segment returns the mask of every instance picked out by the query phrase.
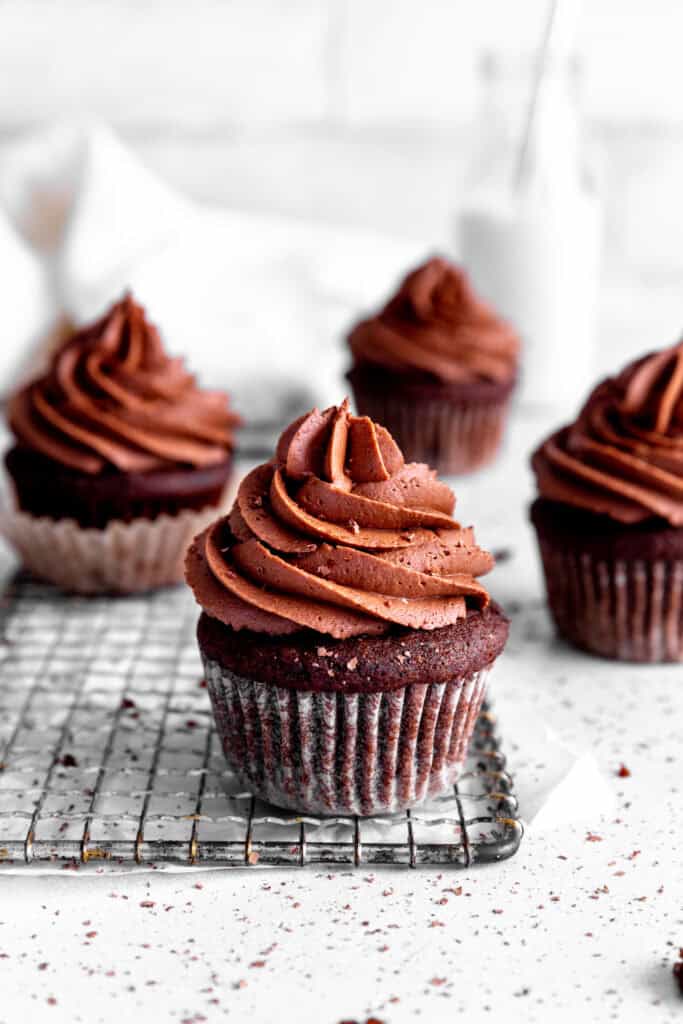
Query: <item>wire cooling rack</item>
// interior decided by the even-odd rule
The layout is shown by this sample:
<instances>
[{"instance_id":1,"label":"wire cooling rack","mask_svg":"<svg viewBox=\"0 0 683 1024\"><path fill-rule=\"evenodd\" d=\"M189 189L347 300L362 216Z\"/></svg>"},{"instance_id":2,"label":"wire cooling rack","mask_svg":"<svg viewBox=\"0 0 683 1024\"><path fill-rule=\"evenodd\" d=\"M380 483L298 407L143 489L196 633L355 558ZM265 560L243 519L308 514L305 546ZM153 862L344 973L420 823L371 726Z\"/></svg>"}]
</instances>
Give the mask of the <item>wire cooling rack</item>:
<instances>
[{"instance_id":1,"label":"wire cooling rack","mask_svg":"<svg viewBox=\"0 0 683 1024\"><path fill-rule=\"evenodd\" d=\"M172 862L196 865L303 865L432 864L462 866L507 858L517 852L522 834L515 798L490 711L481 712L466 769L451 794L408 812L377 818L303 818L264 803L244 791L225 763L214 728L194 636L197 610L189 593L178 587L140 598L71 598L19 574L4 592L0 617L0 862Z\"/></svg>"}]
</instances>

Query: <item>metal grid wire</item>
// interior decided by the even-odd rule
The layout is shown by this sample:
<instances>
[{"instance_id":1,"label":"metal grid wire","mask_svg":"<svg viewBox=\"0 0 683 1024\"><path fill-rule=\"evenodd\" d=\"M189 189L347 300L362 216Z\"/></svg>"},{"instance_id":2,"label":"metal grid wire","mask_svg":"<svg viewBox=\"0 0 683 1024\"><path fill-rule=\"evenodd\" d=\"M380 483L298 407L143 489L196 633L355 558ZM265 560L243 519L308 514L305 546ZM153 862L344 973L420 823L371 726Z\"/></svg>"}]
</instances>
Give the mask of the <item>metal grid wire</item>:
<instances>
[{"instance_id":1,"label":"metal grid wire","mask_svg":"<svg viewBox=\"0 0 683 1024\"><path fill-rule=\"evenodd\" d=\"M175 862L198 865L289 865L434 864L458 866L507 858L517 851L522 835L516 800L489 710L481 712L467 767L451 794L408 812L378 818L303 818L265 804L244 791L226 764L215 732L195 641L196 605L183 587L139 598L68 598L19 574L3 595L0 640L0 862L52 862L56 861Z\"/></svg>"}]
</instances>

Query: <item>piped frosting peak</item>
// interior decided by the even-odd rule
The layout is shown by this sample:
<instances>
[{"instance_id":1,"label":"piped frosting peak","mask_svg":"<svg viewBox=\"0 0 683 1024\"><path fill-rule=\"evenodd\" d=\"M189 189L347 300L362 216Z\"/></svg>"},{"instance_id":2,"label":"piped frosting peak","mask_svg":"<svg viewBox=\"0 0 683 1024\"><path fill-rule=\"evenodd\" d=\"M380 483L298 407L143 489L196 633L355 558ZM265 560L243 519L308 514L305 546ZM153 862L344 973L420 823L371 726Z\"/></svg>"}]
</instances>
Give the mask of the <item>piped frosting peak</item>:
<instances>
[{"instance_id":1,"label":"piped frosting peak","mask_svg":"<svg viewBox=\"0 0 683 1024\"><path fill-rule=\"evenodd\" d=\"M396 371L419 371L448 383L480 381L498 382L511 380L515 376L519 346L517 335L485 302L476 296L464 271L442 258L435 257L406 276L396 293L378 314L359 323L350 333L349 342L356 363L373 365Z\"/></svg>"},{"instance_id":2,"label":"piped frosting peak","mask_svg":"<svg viewBox=\"0 0 683 1024\"><path fill-rule=\"evenodd\" d=\"M575 506L626 523L636 523L651 518L661 518L676 526L683 526L683 342L630 363L618 376L604 380L593 390L575 422L549 437L535 452L532 461L541 496Z\"/></svg>"},{"instance_id":3,"label":"piped frosting peak","mask_svg":"<svg viewBox=\"0 0 683 1024\"><path fill-rule=\"evenodd\" d=\"M200 389L180 359L166 355L157 329L147 321L144 310L128 294L93 325L79 331L58 349L47 372L14 395L9 402L9 424L19 443L77 471L94 474L113 468L126 472L140 472L172 466L210 466L227 458L233 446L233 431L241 420L229 408L225 393Z\"/></svg>"},{"instance_id":4,"label":"piped frosting peak","mask_svg":"<svg viewBox=\"0 0 683 1024\"><path fill-rule=\"evenodd\" d=\"M274 459L254 469L243 480L230 516L219 521L197 538L187 559L187 578L200 605L211 616L235 628L277 634L309 629L337 638L384 632L395 626L429 629L451 624L466 614L467 606L486 607L490 598L476 578L492 569L492 555L476 546L472 528L462 528L453 520L454 495L425 464L407 464L389 432L366 417L352 416L346 402L321 412L316 409L294 422L281 436Z\"/></svg>"}]
</instances>

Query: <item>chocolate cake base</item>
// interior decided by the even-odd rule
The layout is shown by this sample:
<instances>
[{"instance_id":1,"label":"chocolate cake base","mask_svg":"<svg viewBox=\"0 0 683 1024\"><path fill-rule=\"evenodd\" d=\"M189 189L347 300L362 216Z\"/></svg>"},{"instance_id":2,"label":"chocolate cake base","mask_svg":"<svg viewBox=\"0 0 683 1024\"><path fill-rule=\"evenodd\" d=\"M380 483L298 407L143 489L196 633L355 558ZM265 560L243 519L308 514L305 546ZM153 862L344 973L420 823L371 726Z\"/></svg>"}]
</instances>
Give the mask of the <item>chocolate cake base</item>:
<instances>
[{"instance_id":1,"label":"chocolate cake base","mask_svg":"<svg viewBox=\"0 0 683 1024\"><path fill-rule=\"evenodd\" d=\"M508 621L497 607L483 612L471 612L460 623L434 631L400 630L383 637L362 637L339 642L310 632L279 638L234 631L203 614L198 626L198 639L217 728L228 763L246 788L264 799L302 813L371 815L398 811L448 790L460 773L485 692L489 670L507 639Z\"/></svg>"},{"instance_id":2,"label":"chocolate cake base","mask_svg":"<svg viewBox=\"0 0 683 1024\"><path fill-rule=\"evenodd\" d=\"M537 533L545 577L549 607L559 632L577 647L608 658L639 662L678 662L683 660L683 529L672 528L664 521L654 517L639 524L628 525L561 503L539 497L531 507L531 518Z\"/></svg>"},{"instance_id":3,"label":"chocolate cake base","mask_svg":"<svg viewBox=\"0 0 683 1024\"><path fill-rule=\"evenodd\" d=\"M355 637L337 641L310 630L284 636L272 636L245 630L236 631L204 613L200 617L197 630L199 647L203 655L241 676L293 689L313 691L376 692L396 690L413 683L445 682L455 677L465 676L491 664L504 648L509 629L509 621L500 608L494 604L483 610L469 610L466 617L449 626L433 630L403 629L397 626L387 635Z\"/></svg>"},{"instance_id":4,"label":"chocolate cake base","mask_svg":"<svg viewBox=\"0 0 683 1024\"><path fill-rule=\"evenodd\" d=\"M73 519L83 528L102 529L113 520L128 523L138 519L155 519L162 514L175 515L184 510L197 510L218 504L231 470L231 456L215 466L199 468L178 468L141 473L124 473L113 470L93 475L72 470L34 451L16 445L5 455L5 465L13 482L19 508L36 517L45 517L56 520Z\"/></svg>"},{"instance_id":5,"label":"chocolate cake base","mask_svg":"<svg viewBox=\"0 0 683 1024\"><path fill-rule=\"evenodd\" d=\"M425 462L444 474L458 474L470 472L490 462L495 456L502 440L510 399L515 383L514 379L501 382L482 381L444 383L426 374L398 373L371 366L356 366L346 375L352 386L358 412L371 418L387 428L401 448L407 461Z\"/></svg>"}]
</instances>

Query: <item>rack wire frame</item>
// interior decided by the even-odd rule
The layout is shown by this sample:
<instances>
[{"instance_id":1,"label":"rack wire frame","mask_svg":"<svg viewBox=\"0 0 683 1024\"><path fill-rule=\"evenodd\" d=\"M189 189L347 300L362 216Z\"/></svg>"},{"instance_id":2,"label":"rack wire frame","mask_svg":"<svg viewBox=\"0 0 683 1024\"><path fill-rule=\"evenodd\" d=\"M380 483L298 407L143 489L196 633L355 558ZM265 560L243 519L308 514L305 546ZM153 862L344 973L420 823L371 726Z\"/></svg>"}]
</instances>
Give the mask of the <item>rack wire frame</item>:
<instances>
[{"instance_id":1,"label":"rack wire frame","mask_svg":"<svg viewBox=\"0 0 683 1024\"><path fill-rule=\"evenodd\" d=\"M201 866L287 866L436 865L458 867L506 859L518 851L523 831L494 716L486 706L478 720L467 764L452 793L400 814L374 818L298 816L264 803L244 791L226 765L214 727L195 641L196 607L183 587L127 598L66 596L20 573L6 587L0 608L0 866L4 863L178 863Z\"/></svg>"}]
</instances>

